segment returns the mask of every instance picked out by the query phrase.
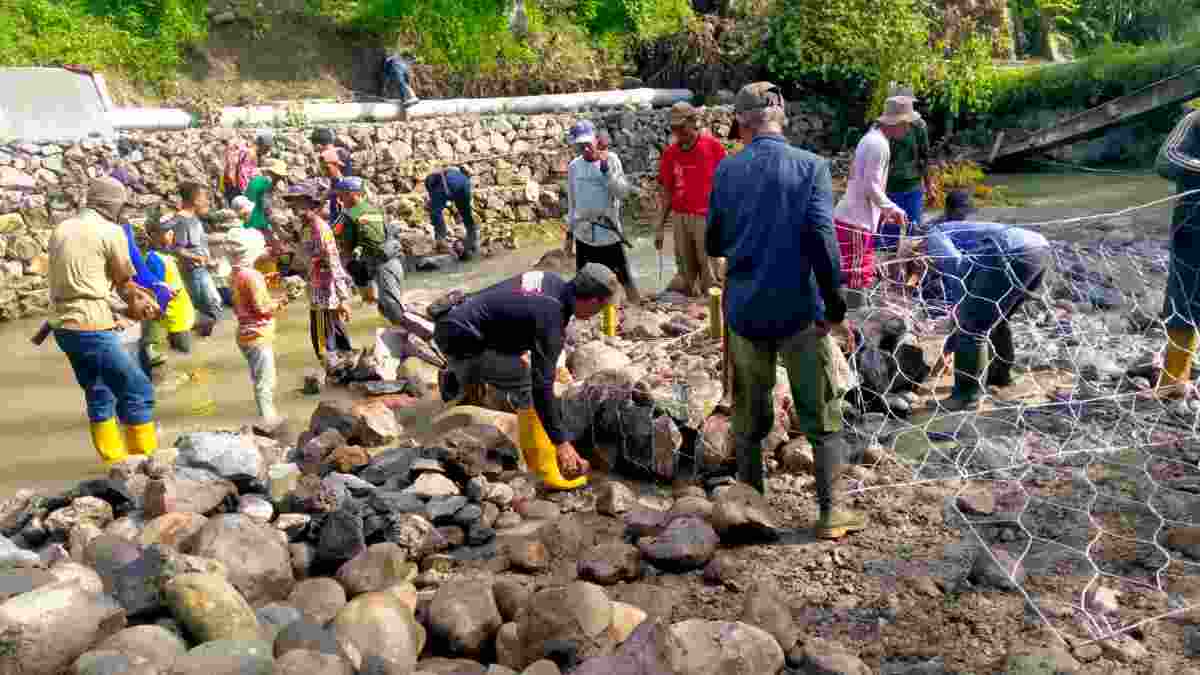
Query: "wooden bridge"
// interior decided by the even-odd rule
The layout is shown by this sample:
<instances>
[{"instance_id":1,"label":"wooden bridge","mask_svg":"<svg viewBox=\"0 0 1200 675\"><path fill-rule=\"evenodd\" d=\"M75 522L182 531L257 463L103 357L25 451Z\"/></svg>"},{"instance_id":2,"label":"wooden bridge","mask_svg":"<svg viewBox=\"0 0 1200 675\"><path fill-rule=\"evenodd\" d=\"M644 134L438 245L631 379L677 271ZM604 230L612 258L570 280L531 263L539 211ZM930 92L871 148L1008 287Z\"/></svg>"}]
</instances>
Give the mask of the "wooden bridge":
<instances>
[{"instance_id":1,"label":"wooden bridge","mask_svg":"<svg viewBox=\"0 0 1200 675\"><path fill-rule=\"evenodd\" d=\"M1136 118L1165 106L1177 105L1200 95L1200 66L1196 66L1073 116L1053 125L1019 138L1006 139L1006 132L1002 131L997 135L990 150L978 152L972 159L989 164L1009 161L1101 135L1108 129L1128 123Z\"/></svg>"}]
</instances>

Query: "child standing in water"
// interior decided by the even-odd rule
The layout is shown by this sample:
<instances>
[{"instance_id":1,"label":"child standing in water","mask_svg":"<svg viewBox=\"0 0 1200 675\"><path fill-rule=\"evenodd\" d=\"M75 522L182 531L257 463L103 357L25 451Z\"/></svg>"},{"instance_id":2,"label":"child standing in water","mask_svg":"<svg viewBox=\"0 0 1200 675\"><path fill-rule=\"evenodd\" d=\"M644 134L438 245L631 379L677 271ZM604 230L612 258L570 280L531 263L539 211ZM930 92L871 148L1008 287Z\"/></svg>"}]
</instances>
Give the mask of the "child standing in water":
<instances>
[{"instance_id":1,"label":"child standing in water","mask_svg":"<svg viewBox=\"0 0 1200 675\"><path fill-rule=\"evenodd\" d=\"M249 366L256 404L262 428L268 432L277 429L283 422L275 407L274 400L276 373L273 346L275 338L275 314L286 305L286 299L274 300L269 292L265 276L255 268L255 263L267 253L265 238L260 231L244 228L230 230L227 243L232 271L230 282L233 299L233 309L238 321L237 342Z\"/></svg>"},{"instance_id":2,"label":"child standing in water","mask_svg":"<svg viewBox=\"0 0 1200 675\"><path fill-rule=\"evenodd\" d=\"M143 328L143 357L150 368L151 378L157 383L162 377L162 367L167 361L166 348L168 344L172 350L186 354L192 350L192 332L196 319L196 312L175 259L169 252L174 246L174 230L166 224L159 221L151 221L147 227L151 249L146 258L146 264L151 273L164 280L173 295L160 318L146 322Z\"/></svg>"}]
</instances>

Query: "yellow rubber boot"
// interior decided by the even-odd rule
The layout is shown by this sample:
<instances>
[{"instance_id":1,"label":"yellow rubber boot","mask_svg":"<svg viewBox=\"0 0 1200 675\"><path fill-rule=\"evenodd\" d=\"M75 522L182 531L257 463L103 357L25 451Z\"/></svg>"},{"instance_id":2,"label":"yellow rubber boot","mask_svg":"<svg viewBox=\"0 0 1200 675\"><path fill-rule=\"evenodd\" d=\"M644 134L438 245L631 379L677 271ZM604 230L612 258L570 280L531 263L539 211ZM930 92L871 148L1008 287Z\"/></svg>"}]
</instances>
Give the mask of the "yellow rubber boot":
<instances>
[{"instance_id":1,"label":"yellow rubber boot","mask_svg":"<svg viewBox=\"0 0 1200 675\"><path fill-rule=\"evenodd\" d=\"M94 422L90 424L91 439L95 449L106 466L123 461L129 457L124 438L121 433L120 427L115 419L111 418L100 422Z\"/></svg>"},{"instance_id":2,"label":"yellow rubber boot","mask_svg":"<svg viewBox=\"0 0 1200 675\"><path fill-rule=\"evenodd\" d=\"M1161 393L1167 396L1180 395L1184 393L1181 385L1187 385L1191 379L1192 359L1200 343L1200 336L1194 328L1171 328L1167 330L1167 346L1164 367L1161 373L1156 389Z\"/></svg>"},{"instance_id":3,"label":"yellow rubber boot","mask_svg":"<svg viewBox=\"0 0 1200 675\"><path fill-rule=\"evenodd\" d=\"M130 454L150 456L158 449L157 427L153 421L138 425L133 425L125 427L127 446Z\"/></svg>"},{"instance_id":4,"label":"yellow rubber boot","mask_svg":"<svg viewBox=\"0 0 1200 675\"><path fill-rule=\"evenodd\" d=\"M559 490L568 490L578 488L587 484L588 478L584 476L569 480L562 476L557 461L557 449L550 440L534 408L527 408L518 411L518 432L520 449L528 466L548 488Z\"/></svg>"}]
</instances>

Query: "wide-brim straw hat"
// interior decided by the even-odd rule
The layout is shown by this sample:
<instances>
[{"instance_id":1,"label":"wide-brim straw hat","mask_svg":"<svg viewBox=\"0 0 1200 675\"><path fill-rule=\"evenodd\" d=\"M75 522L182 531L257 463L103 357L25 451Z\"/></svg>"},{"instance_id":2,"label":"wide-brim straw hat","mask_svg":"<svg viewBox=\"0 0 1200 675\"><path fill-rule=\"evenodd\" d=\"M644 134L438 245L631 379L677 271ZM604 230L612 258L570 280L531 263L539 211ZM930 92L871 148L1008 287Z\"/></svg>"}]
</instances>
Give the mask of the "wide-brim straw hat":
<instances>
[{"instance_id":1,"label":"wide-brim straw hat","mask_svg":"<svg viewBox=\"0 0 1200 675\"><path fill-rule=\"evenodd\" d=\"M921 119L921 115L914 110L914 104L916 99L910 96L896 96L886 99L884 113L877 119L878 124L893 125L908 123L913 123Z\"/></svg>"}]
</instances>

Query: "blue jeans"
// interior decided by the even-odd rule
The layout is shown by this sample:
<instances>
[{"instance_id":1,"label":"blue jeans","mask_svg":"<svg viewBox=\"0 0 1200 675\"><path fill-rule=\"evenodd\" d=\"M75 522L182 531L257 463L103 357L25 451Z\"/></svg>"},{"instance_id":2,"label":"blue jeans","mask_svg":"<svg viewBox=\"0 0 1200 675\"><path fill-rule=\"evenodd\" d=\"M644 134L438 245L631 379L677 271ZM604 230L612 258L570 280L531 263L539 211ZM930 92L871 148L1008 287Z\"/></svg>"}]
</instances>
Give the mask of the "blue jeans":
<instances>
[{"instance_id":1,"label":"blue jeans","mask_svg":"<svg viewBox=\"0 0 1200 675\"><path fill-rule=\"evenodd\" d=\"M194 305L204 323L211 325L221 321L223 310L223 302L215 283L208 269L203 267L195 267L182 271L183 280Z\"/></svg>"},{"instance_id":2,"label":"blue jeans","mask_svg":"<svg viewBox=\"0 0 1200 675\"><path fill-rule=\"evenodd\" d=\"M910 222L910 230L916 224L920 224L923 214L923 206L924 192L922 187L911 191L900 193L887 193L887 197L891 200L905 212ZM880 225L879 232L875 239L875 246L876 250L892 251L898 248L900 225L895 223L885 223Z\"/></svg>"},{"instance_id":3,"label":"blue jeans","mask_svg":"<svg viewBox=\"0 0 1200 675\"><path fill-rule=\"evenodd\" d=\"M1050 260L1049 249L1040 248L1006 254L994 249L972 257L974 263L963 282L966 291L957 308L957 321L959 328L947 338L945 351L957 351L960 345L967 348L978 348L992 343L998 358L1011 363L1014 358L1009 318L1019 309L1030 296L1041 288Z\"/></svg>"},{"instance_id":4,"label":"blue jeans","mask_svg":"<svg viewBox=\"0 0 1200 675\"><path fill-rule=\"evenodd\" d=\"M409 80L409 66L404 60L393 57L389 57L385 62L381 74L380 95L386 98L390 92L388 88L394 88L403 102L409 100L413 95Z\"/></svg>"},{"instance_id":5,"label":"blue jeans","mask_svg":"<svg viewBox=\"0 0 1200 675\"><path fill-rule=\"evenodd\" d=\"M59 329L54 331L56 343L69 359L78 383L84 391L89 420L94 423L108 420L116 416L124 425L144 424L153 420L154 392L150 379L124 347L116 331L79 331Z\"/></svg>"}]
</instances>

